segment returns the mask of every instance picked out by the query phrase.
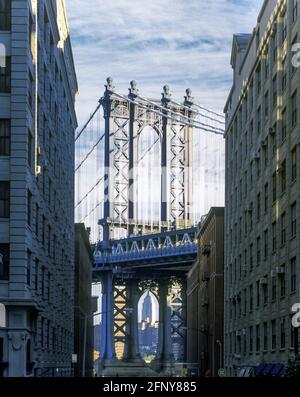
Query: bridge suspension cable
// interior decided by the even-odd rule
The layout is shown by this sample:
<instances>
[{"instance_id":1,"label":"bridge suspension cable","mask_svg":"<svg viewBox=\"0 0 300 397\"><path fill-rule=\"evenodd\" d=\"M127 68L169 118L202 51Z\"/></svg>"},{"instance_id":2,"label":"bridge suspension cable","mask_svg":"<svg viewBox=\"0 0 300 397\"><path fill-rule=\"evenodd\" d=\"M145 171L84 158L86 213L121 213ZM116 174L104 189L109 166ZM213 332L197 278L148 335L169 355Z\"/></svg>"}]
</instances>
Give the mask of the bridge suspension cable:
<instances>
[{"instance_id":1,"label":"bridge suspension cable","mask_svg":"<svg viewBox=\"0 0 300 397\"><path fill-rule=\"evenodd\" d=\"M95 115L102 105L103 101L102 97L99 101L99 103L96 108L94 112L92 113L87 121L75 138L75 142L77 141L82 134L86 129L91 121L94 117Z\"/></svg>"},{"instance_id":2,"label":"bridge suspension cable","mask_svg":"<svg viewBox=\"0 0 300 397\"><path fill-rule=\"evenodd\" d=\"M137 97L143 101L144 101L163 110L163 111L167 111L166 110L171 113L187 120L191 120L196 123L200 125L202 125L206 127L211 127L207 124L201 122L193 118L186 116L182 115L182 114L175 111L171 109L166 108L161 105L154 102L150 100L137 95ZM170 101L173 103L177 105L188 109L191 111L193 111L193 109L188 107L184 105L179 104L173 101ZM213 128L219 131L223 132L225 131L216 127L212 127ZM220 121L210 118L214 121ZM203 117L207 117L205 116L203 115Z\"/></svg>"},{"instance_id":3,"label":"bridge suspension cable","mask_svg":"<svg viewBox=\"0 0 300 397\"><path fill-rule=\"evenodd\" d=\"M212 127L203 123L199 123L203 126L193 124L179 119L177 119L165 113L163 113L157 110L151 109L151 112L154 113L178 123L180 123L184 125L205 131L224 136L224 131L220 129L214 130L216 129L211 129ZM131 103L136 104L137 104L137 102L116 93L113 94ZM146 110L149 110L149 108L141 103L142 102L138 102L139 106ZM170 111L170 109L167 109L153 102L154 106L155 106L159 108L163 108L166 112L166 110ZM176 114L180 117L187 118L187 117L181 114L174 112ZM194 122L198 122L195 119L189 118L188 119Z\"/></svg>"},{"instance_id":4,"label":"bridge suspension cable","mask_svg":"<svg viewBox=\"0 0 300 397\"><path fill-rule=\"evenodd\" d=\"M105 135L105 133L104 133L93 146L83 159L78 165L75 169L75 172L77 172L89 157L97 147L104 137Z\"/></svg>"},{"instance_id":5,"label":"bridge suspension cable","mask_svg":"<svg viewBox=\"0 0 300 397\"><path fill-rule=\"evenodd\" d=\"M80 201L76 204L75 209L91 194L94 190L103 180L105 176L100 177L97 181L93 186Z\"/></svg>"}]
</instances>

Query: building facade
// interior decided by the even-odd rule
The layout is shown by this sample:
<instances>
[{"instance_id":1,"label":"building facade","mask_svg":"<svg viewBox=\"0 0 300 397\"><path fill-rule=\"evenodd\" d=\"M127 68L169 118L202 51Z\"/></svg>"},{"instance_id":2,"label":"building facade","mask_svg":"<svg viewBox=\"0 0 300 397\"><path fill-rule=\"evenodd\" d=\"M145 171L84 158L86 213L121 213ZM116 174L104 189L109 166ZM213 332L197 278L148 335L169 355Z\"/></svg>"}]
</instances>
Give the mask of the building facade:
<instances>
[{"instance_id":1,"label":"building facade","mask_svg":"<svg viewBox=\"0 0 300 397\"><path fill-rule=\"evenodd\" d=\"M190 372L195 371L201 376L210 376L214 377L218 376L218 370L223 367L224 295L224 208L219 207L211 208L208 215L204 217L199 226L199 252L197 260L193 267L188 274L187 285L187 360Z\"/></svg>"},{"instance_id":2,"label":"building facade","mask_svg":"<svg viewBox=\"0 0 300 397\"><path fill-rule=\"evenodd\" d=\"M299 117L300 95L299 91L300 71L296 64L293 46L300 38L300 6L298 0L270 0L264 2L253 34L234 35L231 62L234 75L234 83L225 108L226 118L226 202L225 225L225 366L228 375L235 376L263 363L288 365L289 359L294 359L294 330L291 325L291 306L299 301L298 292L300 248L299 158L300 152Z\"/></svg>"},{"instance_id":3,"label":"building facade","mask_svg":"<svg viewBox=\"0 0 300 397\"><path fill-rule=\"evenodd\" d=\"M5 327L0 328L0 368L2 376L59 376L70 375L73 349L74 279L74 165L74 133L77 125L74 103L77 86L65 8L63 0L0 0L0 38L1 48L5 48L5 64L0 65L0 302L5 308Z\"/></svg>"},{"instance_id":4,"label":"building facade","mask_svg":"<svg viewBox=\"0 0 300 397\"><path fill-rule=\"evenodd\" d=\"M92 276L93 254L89 239L89 234L84 225L85 224L75 224L75 231L75 312L74 339L74 352L77 356L77 362L74 369L74 377L87 376L93 376L94 372L94 339L93 335L94 329L93 325L94 315L97 310L97 298L92 299Z\"/></svg>"}]
</instances>

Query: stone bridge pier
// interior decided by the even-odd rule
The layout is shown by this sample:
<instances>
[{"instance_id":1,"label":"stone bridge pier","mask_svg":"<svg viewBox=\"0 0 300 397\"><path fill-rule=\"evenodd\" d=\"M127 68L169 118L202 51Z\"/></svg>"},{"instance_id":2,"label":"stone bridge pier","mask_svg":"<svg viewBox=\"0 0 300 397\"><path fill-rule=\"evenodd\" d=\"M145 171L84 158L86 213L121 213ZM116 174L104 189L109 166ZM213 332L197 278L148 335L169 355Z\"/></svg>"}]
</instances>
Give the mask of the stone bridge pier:
<instances>
[{"instance_id":1,"label":"stone bridge pier","mask_svg":"<svg viewBox=\"0 0 300 397\"><path fill-rule=\"evenodd\" d=\"M178 292L178 288L185 293L185 280L161 275L156 278L138 279L136 274L116 274L114 268L101 273L102 293L101 347L99 365L99 375L109 377L124 376L170 376L174 375L176 360L181 362L185 361L185 313L184 300ZM138 306L140 298L146 291L150 291L156 296L159 305L158 322L158 334L157 353L155 358L150 364L146 364L141 355L139 349L138 322Z\"/></svg>"}]
</instances>

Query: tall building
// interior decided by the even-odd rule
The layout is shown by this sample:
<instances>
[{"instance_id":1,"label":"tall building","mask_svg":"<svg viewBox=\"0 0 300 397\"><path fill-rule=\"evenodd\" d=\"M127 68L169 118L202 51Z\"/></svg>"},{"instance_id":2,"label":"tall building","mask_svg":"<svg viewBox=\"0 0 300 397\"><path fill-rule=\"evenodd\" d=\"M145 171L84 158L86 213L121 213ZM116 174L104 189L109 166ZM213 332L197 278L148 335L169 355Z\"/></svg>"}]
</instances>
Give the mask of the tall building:
<instances>
[{"instance_id":1,"label":"tall building","mask_svg":"<svg viewBox=\"0 0 300 397\"><path fill-rule=\"evenodd\" d=\"M144 300L142 307L142 321L147 321L148 319L148 322L152 323L152 300L149 291L148 292Z\"/></svg>"},{"instance_id":2,"label":"tall building","mask_svg":"<svg viewBox=\"0 0 300 397\"><path fill-rule=\"evenodd\" d=\"M74 165L74 134L77 124L74 106L77 85L64 1L36 0L0 0L0 43L4 44L6 53L5 64L0 67L0 264L0 302L5 306L7 326L0 328L1 366L3 376L57 376L70 375L73 349L74 277Z\"/></svg>"},{"instance_id":3,"label":"tall building","mask_svg":"<svg viewBox=\"0 0 300 397\"><path fill-rule=\"evenodd\" d=\"M196 262L188 274L187 283L187 360L190 373L195 372L202 376L210 376L214 377L218 376L218 370L223 367L223 342L224 320L224 285L224 207L213 207L200 223L198 235L199 245L199 253Z\"/></svg>"},{"instance_id":4,"label":"tall building","mask_svg":"<svg viewBox=\"0 0 300 397\"><path fill-rule=\"evenodd\" d=\"M92 276L93 254L89 239L89 231L85 228L84 224L76 224L75 227L75 312L74 339L74 352L77 356L77 363L74 369L74 377L87 376L93 376L94 372L94 338L93 334L94 330L93 324L95 315L97 310L97 298L92 298Z\"/></svg>"},{"instance_id":5,"label":"tall building","mask_svg":"<svg viewBox=\"0 0 300 397\"><path fill-rule=\"evenodd\" d=\"M298 294L300 247L299 179L300 175L299 147L299 113L300 99L299 88L300 72L296 65L292 48L300 36L299 0L270 0L264 2L253 34L234 34L231 60L234 76L234 82L225 108L226 118L226 202L225 225L225 365L227 374L232 376L250 373L253 367L263 368L260 364L272 364L264 369L264 374L279 375L289 360L294 358L294 330L291 325L291 306L299 300Z\"/></svg>"}]
</instances>

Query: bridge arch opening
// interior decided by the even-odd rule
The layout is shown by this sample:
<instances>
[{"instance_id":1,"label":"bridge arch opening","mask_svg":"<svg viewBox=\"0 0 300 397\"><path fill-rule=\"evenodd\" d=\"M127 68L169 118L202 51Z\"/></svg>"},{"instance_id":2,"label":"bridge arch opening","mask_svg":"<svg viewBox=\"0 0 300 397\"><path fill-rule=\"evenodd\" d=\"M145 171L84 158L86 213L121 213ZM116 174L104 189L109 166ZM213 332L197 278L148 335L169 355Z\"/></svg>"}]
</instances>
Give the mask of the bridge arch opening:
<instances>
[{"instance_id":1,"label":"bridge arch opening","mask_svg":"<svg viewBox=\"0 0 300 397\"><path fill-rule=\"evenodd\" d=\"M161 186L161 182L160 155L161 151L160 146L160 136L158 131L152 127L148 125L141 130L138 136L138 166L136 169L136 179L137 183L136 188L136 212L135 217L144 225L151 224L159 222L160 218Z\"/></svg>"},{"instance_id":2,"label":"bridge arch opening","mask_svg":"<svg viewBox=\"0 0 300 397\"><path fill-rule=\"evenodd\" d=\"M142 357L146 363L149 363L156 357L158 348L158 336L159 324L158 319L159 313L159 303L157 297L152 292L148 290L141 297L139 301L138 308L138 329L139 351Z\"/></svg>"}]
</instances>

